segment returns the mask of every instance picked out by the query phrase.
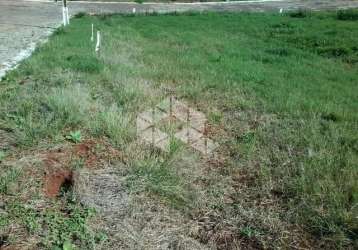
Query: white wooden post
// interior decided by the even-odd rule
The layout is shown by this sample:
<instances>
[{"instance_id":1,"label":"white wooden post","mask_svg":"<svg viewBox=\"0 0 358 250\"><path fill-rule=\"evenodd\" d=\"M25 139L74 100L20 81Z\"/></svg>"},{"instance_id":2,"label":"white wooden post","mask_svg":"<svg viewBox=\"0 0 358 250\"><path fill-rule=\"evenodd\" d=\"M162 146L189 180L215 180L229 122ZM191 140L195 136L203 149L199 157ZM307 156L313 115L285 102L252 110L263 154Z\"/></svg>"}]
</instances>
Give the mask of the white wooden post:
<instances>
[{"instance_id":1,"label":"white wooden post","mask_svg":"<svg viewBox=\"0 0 358 250\"><path fill-rule=\"evenodd\" d=\"M65 26L69 24L69 17L67 4L67 0L63 0L63 7L62 11L63 17L63 25Z\"/></svg>"},{"instance_id":2,"label":"white wooden post","mask_svg":"<svg viewBox=\"0 0 358 250\"><path fill-rule=\"evenodd\" d=\"M100 31L97 31L97 41L95 51L98 55L100 53L101 41Z\"/></svg>"},{"instance_id":3,"label":"white wooden post","mask_svg":"<svg viewBox=\"0 0 358 250\"><path fill-rule=\"evenodd\" d=\"M91 24L92 28L91 33L91 42L95 41L94 40L94 26L92 22L92 26Z\"/></svg>"},{"instance_id":4,"label":"white wooden post","mask_svg":"<svg viewBox=\"0 0 358 250\"><path fill-rule=\"evenodd\" d=\"M64 6L62 9L63 19L63 25L66 26L67 24L66 10Z\"/></svg>"},{"instance_id":5,"label":"white wooden post","mask_svg":"<svg viewBox=\"0 0 358 250\"><path fill-rule=\"evenodd\" d=\"M67 5L66 7L66 14L67 24L70 24L69 11Z\"/></svg>"}]
</instances>

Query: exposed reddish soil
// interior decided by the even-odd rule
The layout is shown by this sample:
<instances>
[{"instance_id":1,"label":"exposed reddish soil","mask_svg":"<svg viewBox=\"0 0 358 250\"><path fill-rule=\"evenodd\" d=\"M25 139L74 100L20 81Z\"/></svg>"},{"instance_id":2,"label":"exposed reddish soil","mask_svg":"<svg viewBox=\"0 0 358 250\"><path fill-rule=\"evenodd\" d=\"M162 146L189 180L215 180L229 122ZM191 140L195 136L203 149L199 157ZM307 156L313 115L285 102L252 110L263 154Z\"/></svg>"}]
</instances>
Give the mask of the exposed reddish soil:
<instances>
[{"instance_id":1,"label":"exposed reddish soil","mask_svg":"<svg viewBox=\"0 0 358 250\"><path fill-rule=\"evenodd\" d=\"M53 198L59 195L61 188L68 184L72 183L72 171L68 170L58 170L51 173L45 175L44 182L44 191L46 196L50 198Z\"/></svg>"},{"instance_id":2,"label":"exposed reddish soil","mask_svg":"<svg viewBox=\"0 0 358 250\"><path fill-rule=\"evenodd\" d=\"M109 162L114 159L119 159L123 160L123 155L117 150L110 146L110 144L103 141L86 140L82 143L50 151L43 152L43 155L45 167L44 186L44 192L47 197L53 198L59 195L62 187L68 184L72 184L72 176L71 163L76 160L81 160L83 163L83 167L90 168L100 168Z\"/></svg>"},{"instance_id":3,"label":"exposed reddish soil","mask_svg":"<svg viewBox=\"0 0 358 250\"><path fill-rule=\"evenodd\" d=\"M70 157L70 156L66 150L59 149L59 150L47 152L44 156L44 158L43 162L45 163L45 167L48 169L53 169L57 167L61 167L68 166L71 158Z\"/></svg>"},{"instance_id":4,"label":"exposed reddish soil","mask_svg":"<svg viewBox=\"0 0 358 250\"><path fill-rule=\"evenodd\" d=\"M84 165L89 168L97 167L96 166L96 165L100 160L97 154L94 150L96 145L94 141L88 141L74 146L72 150L72 154L83 159L84 159Z\"/></svg>"}]
</instances>

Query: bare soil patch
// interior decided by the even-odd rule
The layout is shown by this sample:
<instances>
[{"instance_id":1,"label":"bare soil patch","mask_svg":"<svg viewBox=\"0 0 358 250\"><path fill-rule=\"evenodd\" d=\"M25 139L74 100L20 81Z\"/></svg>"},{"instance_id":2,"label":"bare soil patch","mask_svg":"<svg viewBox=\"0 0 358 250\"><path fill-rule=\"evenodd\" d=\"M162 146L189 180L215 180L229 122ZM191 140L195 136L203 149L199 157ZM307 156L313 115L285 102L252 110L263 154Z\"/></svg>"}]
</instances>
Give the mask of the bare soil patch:
<instances>
[{"instance_id":1,"label":"bare soil patch","mask_svg":"<svg viewBox=\"0 0 358 250\"><path fill-rule=\"evenodd\" d=\"M49 198L53 198L59 195L62 188L67 189L67 187L72 185L73 180L72 179L73 174L72 171L68 170L58 170L51 173L45 175L44 182L44 189L45 195Z\"/></svg>"},{"instance_id":2,"label":"bare soil patch","mask_svg":"<svg viewBox=\"0 0 358 250\"><path fill-rule=\"evenodd\" d=\"M61 148L56 150L45 153L45 158L43 161L45 164L44 189L45 195L50 198L56 197L60 194L61 188L66 188L68 186L72 186L74 181L73 176L74 175L73 170L73 163L81 164L87 169L101 168L105 164L112 158L112 159L120 155L118 151L108 145L110 144L104 145L92 140L86 140L84 142L65 149Z\"/></svg>"}]
</instances>

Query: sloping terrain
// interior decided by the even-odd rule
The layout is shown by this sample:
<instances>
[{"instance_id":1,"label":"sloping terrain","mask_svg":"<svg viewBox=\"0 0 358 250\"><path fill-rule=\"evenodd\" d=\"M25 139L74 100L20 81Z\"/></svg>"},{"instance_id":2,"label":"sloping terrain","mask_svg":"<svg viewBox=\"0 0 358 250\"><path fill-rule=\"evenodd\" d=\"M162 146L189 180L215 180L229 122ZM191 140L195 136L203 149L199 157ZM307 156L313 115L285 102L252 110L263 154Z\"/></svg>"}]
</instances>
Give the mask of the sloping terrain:
<instances>
[{"instance_id":1,"label":"sloping terrain","mask_svg":"<svg viewBox=\"0 0 358 250\"><path fill-rule=\"evenodd\" d=\"M0 82L0 196L0 246L6 249L169 249L354 249L357 245L357 164L358 160L357 115L358 11L346 11L313 13L301 11L281 15L269 13L207 13L95 16L77 15L68 27L58 29L45 44ZM214 154L203 154L179 140L171 138L168 153L137 137L137 115L152 109L171 95L208 118L203 134L219 145ZM90 41L92 25L103 34L100 54L94 53L95 43ZM187 125L183 118L174 128L181 130ZM172 128L165 124L157 127L169 134Z\"/></svg>"}]
</instances>

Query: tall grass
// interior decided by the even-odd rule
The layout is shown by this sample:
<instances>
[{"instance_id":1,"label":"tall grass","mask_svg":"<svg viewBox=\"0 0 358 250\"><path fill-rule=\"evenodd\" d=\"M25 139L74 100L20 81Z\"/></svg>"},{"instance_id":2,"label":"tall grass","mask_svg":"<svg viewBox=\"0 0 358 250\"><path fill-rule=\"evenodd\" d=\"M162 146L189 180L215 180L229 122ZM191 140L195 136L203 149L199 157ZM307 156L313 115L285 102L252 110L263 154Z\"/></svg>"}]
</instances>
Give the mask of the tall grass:
<instances>
[{"instance_id":1,"label":"tall grass","mask_svg":"<svg viewBox=\"0 0 358 250\"><path fill-rule=\"evenodd\" d=\"M70 26L58 32L30 58L14 72L9 73L0 85L1 122L12 128L17 136L19 146L36 147L39 140L56 140L68 130L81 129L86 136L104 136L109 138L115 146L125 150L133 158L129 160L130 187L138 185L138 190L154 194L164 202L179 208L191 208L188 218L196 218L209 211L223 231L218 231L221 236L230 229L235 240L253 241L262 247L285 248L298 237L293 225L304 228L311 235L299 234L300 239L316 239L311 243L328 248L352 248L357 241L358 164L358 120L357 23L354 18L357 11L312 13L300 12L284 15L268 13L238 13L174 15L90 17L84 16L74 19ZM165 96L165 89L170 89L178 96L208 115L215 129L211 136L220 143L222 160L216 166L200 160L184 161L184 157L175 162L169 160L177 154L164 155L152 153L147 160L140 159L143 151L131 151L135 142L133 119L138 112L148 109L154 101ZM95 57L93 45L89 40L91 22L103 32L104 40L101 57ZM192 196L191 188L196 188L196 197ZM189 151L184 154L189 158L194 153ZM231 201L225 202L229 192ZM219 224L219 218L228 224ZM174 170L180 166L181 172Z\"/></svg>"}]
</instances>

